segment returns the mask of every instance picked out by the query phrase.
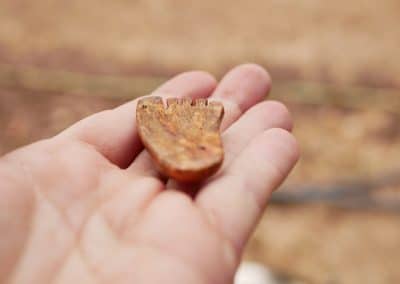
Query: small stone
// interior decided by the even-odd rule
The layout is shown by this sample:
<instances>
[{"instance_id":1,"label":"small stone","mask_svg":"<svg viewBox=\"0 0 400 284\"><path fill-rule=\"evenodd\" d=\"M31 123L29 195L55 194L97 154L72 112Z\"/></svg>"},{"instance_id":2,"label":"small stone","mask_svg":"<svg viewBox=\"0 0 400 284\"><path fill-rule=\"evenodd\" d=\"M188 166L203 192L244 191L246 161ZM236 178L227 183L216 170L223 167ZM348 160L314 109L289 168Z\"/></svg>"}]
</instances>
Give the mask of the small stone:
<instances>
[{"instance_id":1,"label":"small stone","mask_svg":"<svg viewBox=\"0 0 400 284\"><path fill-rule=\"evenodd\" d=\"M162 98L158 97L147 97L140 100L137 105L136 117L137 121L139 135L145 147L150 154L159 170L163 175L174 179L181 182L197 182L205 179L215 173L219 168L222 163L224 154L219 130L224 111L222 103L216 102L209 102L205 99L192 100L190 99L167 99L167 104L165 107Z\"/></svg>"}]
</instances>

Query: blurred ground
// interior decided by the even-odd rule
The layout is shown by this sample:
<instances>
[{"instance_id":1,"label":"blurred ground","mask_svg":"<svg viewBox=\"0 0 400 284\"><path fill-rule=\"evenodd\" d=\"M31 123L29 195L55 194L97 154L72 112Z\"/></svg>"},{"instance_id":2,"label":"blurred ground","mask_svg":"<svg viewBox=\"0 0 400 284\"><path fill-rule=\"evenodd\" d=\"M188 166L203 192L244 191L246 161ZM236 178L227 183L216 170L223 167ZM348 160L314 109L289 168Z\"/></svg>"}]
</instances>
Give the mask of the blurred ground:
<instances>
[{"instance_id":1,"label":"blurred ground","mask_svg":"<svg viewBox=\"0 0 400 284\"><path fill-rule=\"evenodd\" d=\"M284 186L284 192L290 193L311 185L314 191L348 182L351 186L340 189L350 192L355 185L350 183L356 179L361 190L373 180L389 174L400 173L400 52L400 31L397 27L400 14L400 3L395 0L387 0L376 3L364 0L325 2L313 0L289 1L205 1L189 2L181 0L169 1L51 1L3 0L0 5L0 154L30 142L55 134L77 120L96 111L111 107L148 92L169 76L186 69L206 69L219 76L231 66L247 61L255 61L268 67L275 81L271 97L286 102L294 115L296 126L294 132L302 147L302 159ZM280 273L313 283L400 283L400 214L372 206L359 210L318 203L314 204L299 204L293 200L287 203L273 203L262 220L246 252L246 258L261 261ZM400 186L383 184L372 195L383 201L400 200Z\"/></svg>"},{"instance_id":2,"label":"blurred ground","mask_svg":"<svg viewBox=\"0 0 400 284\"><path fill-rule=\"evenodd\" d=\"M276 76L346 82L385 86L400 86L400 56L398 49L400 38L398 23L400 4L398 0L387 0L376 3L364 0L325 2L314 0L304 0L298 1L282 0L218 1L198 1L189 3L184 0L129 1L123 0L106 1L86 0L55 1L51 0L30 1L26 0L3 0L0 4L0 33L2 57L11 62L28 62L43 66L82 68L94 71L113 72L143 70L184 70L188 68L202 68L216 72L224 71L226 67L244 61L255 61L267 64Z\"/></svg>"}]
</instances>

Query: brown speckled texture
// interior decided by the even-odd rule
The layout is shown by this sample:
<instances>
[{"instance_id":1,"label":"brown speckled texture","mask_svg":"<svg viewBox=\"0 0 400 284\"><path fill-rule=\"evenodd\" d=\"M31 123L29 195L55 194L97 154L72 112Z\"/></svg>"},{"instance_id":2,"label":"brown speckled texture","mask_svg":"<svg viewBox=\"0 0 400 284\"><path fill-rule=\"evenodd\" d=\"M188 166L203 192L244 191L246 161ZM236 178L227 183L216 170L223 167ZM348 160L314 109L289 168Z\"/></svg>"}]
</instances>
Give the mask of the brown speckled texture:
<instances>
[{"instance_id":1,"label":"brown speckled texture","mask_svg":"<svg viewBox=\"0 0 400 284\"><path fill-rule=\"evenodd\" d=\"M166 107L160 97L147 97L142 99L138 102L136 115L138 124L138 131L143 143L153 158L160 172L164 175L182 182L194 182L202 180L210 176L216 172L222 163L223 159L223 149L219 131L220 126L223 115L223 105L218 102L209 102L204 99L193 100L189 99L168 99Z\"/></svg>"}]
</instances>

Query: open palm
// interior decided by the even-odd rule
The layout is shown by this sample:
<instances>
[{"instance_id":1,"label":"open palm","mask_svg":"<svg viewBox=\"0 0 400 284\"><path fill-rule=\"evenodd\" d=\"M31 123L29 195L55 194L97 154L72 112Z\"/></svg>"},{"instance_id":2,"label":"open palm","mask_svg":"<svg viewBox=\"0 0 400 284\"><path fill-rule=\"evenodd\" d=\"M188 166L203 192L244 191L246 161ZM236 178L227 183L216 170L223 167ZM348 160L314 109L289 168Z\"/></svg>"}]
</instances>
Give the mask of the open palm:
<instances>
[{"instance_id":1,"label":"open palm","mask_svg":"<svg viewBox=\"0 0 400 284\"><path fill-rule=\"evenodd\" d=\"M247 64L235 68L227 74L219 84L209 74L197 71L180 74L157 89L152 95L167 97L211 98L224 103L225 115L222 125L225 158L223 166L217 174L197 188L187 187L160 178L155 170L149 155L143 149L137 134L135 118L136 100L114 109L95 114L79 122L53 138L41 141L10 153L0 160L0 283L231 283L244 246L264 209L269 195L284 179L299 157L296 142L290 133L291 119L287 109L280 103L264 100L270 88L269 75L259 66Z\"/></svg>"}]
</instances>

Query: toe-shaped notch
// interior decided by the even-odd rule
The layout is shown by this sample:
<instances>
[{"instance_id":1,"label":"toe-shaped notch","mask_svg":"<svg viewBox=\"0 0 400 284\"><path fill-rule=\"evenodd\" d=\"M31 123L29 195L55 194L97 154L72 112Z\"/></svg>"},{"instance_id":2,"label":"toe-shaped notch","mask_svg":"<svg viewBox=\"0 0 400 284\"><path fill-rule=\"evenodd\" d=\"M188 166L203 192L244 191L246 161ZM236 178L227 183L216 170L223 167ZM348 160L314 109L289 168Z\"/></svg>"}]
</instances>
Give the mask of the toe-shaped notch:
<instances>
[{"instance_id":1,"label":"toe-shaped notch","mask_svg":"<svg viewBox=\"0 0 400 284\"><path fill-rule=\"evenodd\" d=\"M160 106L158 105L163 105L163 102L161 97L156 96L152 96L150 97L146 97L142 98L138 101L138 105L137 107L141 109L145 109L155 105Z\"/></svg>"},{"instance_id":2,"label":"toe-shaped notch","mask_svg":"<svg viewBox=\"0 0 400 284\"><path fill-rule=\"evenodd\" d=\"M192 104L193 106L204 107L208 105L208 100L206 99L198 99L194 100Z\"/></svg>"}]
</instances>

